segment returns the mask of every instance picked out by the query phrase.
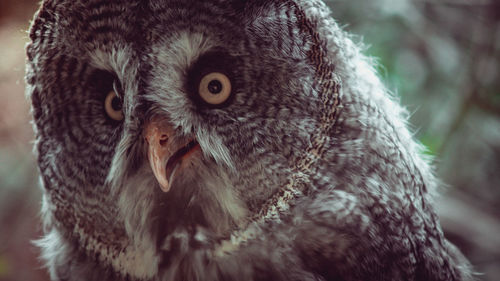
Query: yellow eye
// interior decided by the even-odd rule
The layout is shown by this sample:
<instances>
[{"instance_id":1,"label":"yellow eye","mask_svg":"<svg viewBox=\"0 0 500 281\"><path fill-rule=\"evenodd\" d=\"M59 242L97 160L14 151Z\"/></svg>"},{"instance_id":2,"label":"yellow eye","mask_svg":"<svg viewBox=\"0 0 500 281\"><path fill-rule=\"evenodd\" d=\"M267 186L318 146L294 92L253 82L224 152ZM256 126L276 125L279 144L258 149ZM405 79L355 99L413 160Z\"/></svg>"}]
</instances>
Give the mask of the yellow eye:
<instances>
[{"instance_id":1,"label":"yellow eye","mask_svg":"<svg viewBox=\"0 0 500 281\"><path fill-rule=\"evenodd\" d=\"M114 91L110 91L107 96L105 100L105 110L108 116L112 119L117 121L121 121L124 118L122 110L122 105L120 100Z\"/></svg>"},{"instance_id":2,"label":"yellow eye","mask_svg":"<svg viewBox=\"0 0 500 281\"><path fill-rule=\"evenodd\" d=\"M227 76L219 72L213 72L204 76L201 80L199 84L198 92L201 98L207 103L213 105L218 105L223 103L230 97L231 93L231 82Z\"/></svg>"}]
</instances>

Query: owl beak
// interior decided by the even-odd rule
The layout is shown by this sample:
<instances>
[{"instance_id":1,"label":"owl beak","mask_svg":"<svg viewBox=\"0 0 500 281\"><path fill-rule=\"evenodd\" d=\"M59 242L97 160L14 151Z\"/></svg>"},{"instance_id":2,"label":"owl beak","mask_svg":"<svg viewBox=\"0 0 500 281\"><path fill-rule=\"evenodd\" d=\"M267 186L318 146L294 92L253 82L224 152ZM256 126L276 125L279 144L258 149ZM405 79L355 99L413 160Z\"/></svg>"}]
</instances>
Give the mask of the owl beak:
<instances>
[{"instance_id":1,"label":"owl beak","mask_svg":"<svg viewBox=\"0 0 500 281\"><path fill-rule=\"evenodd\" d=\"M174 140L175 129L164 119L158 118L152 120L146 124L143 134L147 143L148 151L148 159L153 172L163 192L169 192L174 176L180 172L179 170L183 168L185 162L195 151L201 149L196 141L192 141L185 145L179 146Z\"/></svg>"}]
</instances>

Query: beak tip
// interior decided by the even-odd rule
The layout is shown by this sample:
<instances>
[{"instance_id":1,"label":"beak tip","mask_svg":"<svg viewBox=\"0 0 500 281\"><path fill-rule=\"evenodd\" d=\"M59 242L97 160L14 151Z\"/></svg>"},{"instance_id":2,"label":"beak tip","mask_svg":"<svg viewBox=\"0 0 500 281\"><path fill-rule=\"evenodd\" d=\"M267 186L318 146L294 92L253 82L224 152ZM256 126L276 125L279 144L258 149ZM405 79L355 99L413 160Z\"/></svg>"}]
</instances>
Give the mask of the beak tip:
<instances>
[{"instance_id":1,"label":"beak tip","mask_svg":"<svg viewBox=\"0 0 500 281\"><path fill-rule=\"evenodd\" d=\"M168 180L165 179L160 182L159 182L161 190L166 193L170 190L170 186Z\"/></svg>"}]
</instances>

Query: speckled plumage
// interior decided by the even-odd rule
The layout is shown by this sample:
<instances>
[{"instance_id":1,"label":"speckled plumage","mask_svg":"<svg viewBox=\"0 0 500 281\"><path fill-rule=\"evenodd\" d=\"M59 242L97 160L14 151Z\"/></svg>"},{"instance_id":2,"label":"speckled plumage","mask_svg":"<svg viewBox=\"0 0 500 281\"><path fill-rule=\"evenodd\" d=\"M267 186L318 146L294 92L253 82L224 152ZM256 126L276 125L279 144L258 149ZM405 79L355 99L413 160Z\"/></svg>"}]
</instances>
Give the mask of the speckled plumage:
<instances>
[{"instance_id":1,"label":"speckled plumage","mask_svg":"<svg viewBox=\"0 0 500 281\"><path fill-rule=\"evenodd\" d=\"M38 160L44 193L42 210L46 235L38 243L53 280L472 280L468 263L458 250L444 238L432 204L432 195L438 183L407 128L405 112L391 97L376 75L371 62L331 18L327 7L320 1L285 0L143 1L91 1L45 0L33 21L27 53L27 91L32 103ZM175 179L169 193L162 193L148 163L143 126L153 118L159 118L175 127L175 142L195 138L201 147L202 157L196 158L182 176ZM190 74L206 56L215 56L229 74L233 88L231 99L223 107L215 108L204 105L193 95ZM113 88L123 103L124 121L114 121L107 117L103 107L104 98Z\"/></svg>"}]
</instances>

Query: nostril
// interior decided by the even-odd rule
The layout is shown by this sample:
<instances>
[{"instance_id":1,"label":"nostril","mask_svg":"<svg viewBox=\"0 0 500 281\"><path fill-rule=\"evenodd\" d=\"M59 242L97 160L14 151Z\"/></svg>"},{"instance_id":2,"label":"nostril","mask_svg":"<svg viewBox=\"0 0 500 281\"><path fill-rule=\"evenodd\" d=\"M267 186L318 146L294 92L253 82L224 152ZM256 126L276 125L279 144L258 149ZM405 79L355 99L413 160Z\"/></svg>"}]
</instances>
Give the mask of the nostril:
<instances>
[{"instance_id":1,"label":"nostril","mask_svg":"<svg viewBox=\"0 0 500 281\"><path fill-rule=\"evenodd\" d=\"M163 146L167 144L168 140L168 135L165 134L161 135L161 136L159 140L160 145Z\"/></svg>"}]
</instances>

